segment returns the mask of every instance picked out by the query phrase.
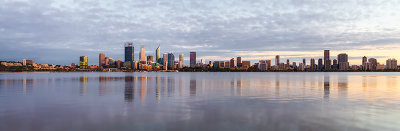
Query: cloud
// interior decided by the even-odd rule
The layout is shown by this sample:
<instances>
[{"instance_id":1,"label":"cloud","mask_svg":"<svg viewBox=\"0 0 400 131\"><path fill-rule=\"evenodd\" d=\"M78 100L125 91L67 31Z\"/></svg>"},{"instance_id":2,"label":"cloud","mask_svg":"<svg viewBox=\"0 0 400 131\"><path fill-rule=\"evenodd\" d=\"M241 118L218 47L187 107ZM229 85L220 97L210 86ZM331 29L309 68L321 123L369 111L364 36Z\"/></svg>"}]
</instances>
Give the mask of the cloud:
<instances>
[{"instance_id":1,"label":"cloud","mask_svg":"<svg viewBox=\"0 0 400 131\"><path fill-rule=\"evenodd\" d=\"M323 49L329 49L335 52L346 52L354 54L354 58L364 55L373 55L365 51L374 50L376 56L386 55L392 57L400 57L392 48L400 45L400 27L399 23L400 19L399 8L400 1L379 0L359 1L335 0L323 1L301 0L246 0L242 1L224 0L181 1L175 0L157 0L153 1L139 0L135 1L123 0L116 0L98 1L92 0L80 1L66 0L62 1L48 0L14 1L0 0L0 59L5 60L20 60L31 56L41 63L68 64L73 62L77 63L80 55L89 55L89 64L96 64L98 53L103 52L116 59L123 59L123 43L127 41L135 41L135 53L139 52L140 45L145 44L147 55L152 55L160 43L162 52L184 53L188 57L190 51L197 51L198 57L213 60L218 60L235 57L239 55L251 60L266 59L278 54L296 61L302 58L321 57Z\"/></svg>"}]
</instances>

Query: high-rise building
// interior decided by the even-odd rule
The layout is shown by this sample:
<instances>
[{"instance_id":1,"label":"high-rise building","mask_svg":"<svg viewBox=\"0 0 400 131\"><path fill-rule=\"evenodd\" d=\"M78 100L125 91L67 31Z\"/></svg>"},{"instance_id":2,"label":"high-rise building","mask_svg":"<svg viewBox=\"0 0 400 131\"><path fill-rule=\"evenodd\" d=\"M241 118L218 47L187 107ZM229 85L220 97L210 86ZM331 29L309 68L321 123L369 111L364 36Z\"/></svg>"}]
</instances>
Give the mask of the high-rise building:
<instances>
[{"instance_id":1,"label":"high-rise building","mask_svg":"<svg viewBox=\"0 0 400 131\"><path fill-rule=\"evenodd\" d=\"M237 66L238 68L242 67L242 57L237 57Z\"/></svg>"},{"instance_id":2,"label":"high-rise building","mask_svg":"<svg viewBox=\"0 0 400 131\"><path fill-rule=\"evenodd\" d=\"M378 64L376 59L375 58L371 58L367 60L369 61L367 62L371 63L371 68L369 69L373 70L376 70L378 68L376 68Z\"/></svg>"},{"instance_id":3,"label":"high-rise building","mask_svg":"<svg viewBox=\"0 0 400 131\"><path fill-rule=\"evenodd\" d=\"M365 56L363 57L362 58L362 68L363 70L367 70L367 57Z\"/></svg>"},{"instance_id":4,"label":"high-rise building","mask_svg":"<svg viewBox=\"0 0 400 131\"><path fill-rule=\"evenodd\" d=\"M397 60L393 58L394 59L390 59L386 60L386 69L397 69Z\"/></svg>"},{"instance_id":5,"label":"high-rise building","mask_svg":"<svg viewBox=\"0 0 400 131\"><path fill-rule=\"evenodd\" d=\"M134 61L134 47L132 42L126 42L125 45L125 62L130 61L132 61L130 62Z\"/></svg>"},{"instance_id":6,"label":"high-rise building","mask_svg":"<svg viewBox=\"0 0 400 131\"><path fill-rule=\"evenodd\" d=\"M230 63L230 68L234 68L234 64L235 62L234 58L231 58Z\"/></svg>"},{"instance_id":7,"label":"high-rise building","mask_svg":"<svg viewBox=\"0 0 400 131\"><path fill-rule=\"evenodd\" d=\"M175 58L173 53L168 53L168 67L172 69L174 68L174 64Z\"/></svg>"},{"instance_id":8,"label":"high-rise building","mask_svg":"<svg viewBox=\"0 0 400 131\"><path fill-rule=\"evenodd\" d=\"M280 62L280 56L278 55L276 55L275 60L275 65L278 66L279 66Z\"/></svg>"},{"instance_id":9,"label":"high-rise building","mask_svg":"<svg viewBox=\"0 0 400 131\"><path fill-rule=\"evenodd\" d=\"M183 68L184 64L184 57L183 53L180 53L179 56L179 61L178 66L179 68Z\"/></svg>"},{"instance_id":10,"label":"high-rise building","mask_svg":"<svg viewBox=\"0 0 400 131\"><path fill-rule=\"evenodd\" d=\"M271 70L271 60L266 60L266 70Z\"/></svg>"},{"instance_id":11,"label":"high-rise building","mask_svg":"<svg viewBox=\"0 0 400 131\"><path fill-rule=\"evenodd\" d=\"M167 66L168 62L168 55L169 54L165 53L163 55L163 65L166 66Z\"/></svg>"},{"instance_id":12,"label":"high-rise building","mask_svg":"<svg viewBox=\"0 0 400 131\"><path fill-rule=\"evenodd\" d=\"M148 63L152 63L153 61L153 56L147 56L147 61Z\"/></svg>"},{"instance_id":13,"label":"high-rise building","mask_svg":"<svg viewBox=\"0 0 400 131\"><path fill-rule=\"evenodd\" d=\"M143 44L140 49L139 57L139 61L140 61L143 62L141 61L146 61L145 50L145 48Z\"/></svg>"},{"instance_id":14,"label":"high-rise building","mask_svg":"<svg viewBox=\"0 0 400 131\"><path fill-rule=\"evenodd\" d=\"M303 66L306 67L306 60L307 59L303 58Z\"/></svg>"},{"instance_id":15,"label":"high-rise building","mask_svg":"<svg viewBox=\"0 0 400 131\"><path fill-rule=\"evenodd\" d=\"M161 65L162 62L160 56L160 44L156 50L156 63L160 63Z\"/></svg>"},{"instance_id":16,"label":"high-rise building","mask_svg":"<svg viewBox=\"0 0 400 131\"><path fill-rule=\"evenodd\" d=\"M342 53L338 55L338 60L339 70L346 71L349 69L348 55L344 53Z\"/></svg>"},{"instance_id":17,"label":"high-rise building","mask_svg":"<svg viewBox=\"0 0 400 131\"><path fill-rule=\"evenodd\" d=\"M249 61L242 61L242 67L243 69L247 69L250 68L251 64L251 62Z\"/></svg>"},{"instance_id":18,"label":"high-rise building","mask_svg":"<svg viewBox=\"0 0 400 131\"><path fill-rule=\"evenodd\" d=\"M196 66L196 52L190 52L190 67L192 67L192 68Z\"/></svg>"},{"instance_id":19,"label":"high-rise building","mask_svg":"<svg viewBox=\"0 0 400 131\"><path fill-rule=\"evenodd\" d=\"M324 60L325 70L330 70L331 64L330 55L330 51L328 50L324 50Z\"/></svg>"},{"instance_id":20,"label":"high-rise building","mask_svg":"<svg viewBox=\"0 0 400 131\"><path fill-rule=\"evenodd\" d=\"M316 65L315 60L316 59L312 58L310 60L310 69L311 71L315 71L316 69Z\"/></svg>"},{"instance_id":21,"label":"high-rise building","mask_svg":"<svg viewBox=\"0 0 400 131\"><path fill-rule=\"evenodd\" d=\"M318 58L318 70L321 71L324 69L323 60L321 57L319 60Z\"/></svg>"},{"instance_id":22,"label":"high-rise building","mask_svg":"<svg viewBox=\"0 0 400 131\"><path fill-rule=\"evenodd\" d=\"M88 57L86 56L80 56L80 68L82 69L86 69L88 65Z\"/></svg>"},{"instance_id":23,"label":"high-rise building","mask_svg":"<svg viewBox=\"0 0 400 131\"><path fill-rule=\"evenodd\" d=\"M103 64L104 66L105 58L105 54L103 53L99 53L99 66L98 64L99 68L102 68Z\"/></svg>"}]
</instances>

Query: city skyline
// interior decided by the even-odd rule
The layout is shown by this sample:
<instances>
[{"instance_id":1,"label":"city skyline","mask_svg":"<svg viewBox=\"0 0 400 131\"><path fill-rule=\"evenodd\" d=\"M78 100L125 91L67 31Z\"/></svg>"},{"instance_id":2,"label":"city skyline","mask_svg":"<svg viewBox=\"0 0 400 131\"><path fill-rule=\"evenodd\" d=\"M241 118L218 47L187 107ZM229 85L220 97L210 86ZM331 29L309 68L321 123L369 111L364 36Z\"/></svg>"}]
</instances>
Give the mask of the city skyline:
<instances>
[{"instance_id":1,"label":"city skyline","mask_svg":"<svg viewBox=\"0 0 400 131\"><path fill-rule=\"evenodd\" d=\"M236 56L241 56L246 60L255 62L261 59L271 59L276 55L280 55L283 60L288 58L292 61L300 61L304 58L308 59L321 57L320 50L329 49L333 55L345 52L349 55L349 62L355 64L362 64L357 60L368 54L369 57L377 58L378 62L382 63L389 58L400 58L398 51L400 47L400 29L397 23L400 19L399 8L399 1L381 1L377 0L365 1L287 1L283 0L261 1L183 1L138 1L126 2L94 1L90 0L77 2L59 1L0 1L0 15L0 29L1 39L0 60L13 60L32 59L39 63L50 63L66 65L76 61L76 54L88 56L89 59L96 58L99 52L104 52L110 57L123 60L123 47L119 44L126 41L134 41L136 47L135 55L139 57L139 45L144 44L147 48L146 55L153 54L157 46L161 44L163 52L185 53L185 57L190 56L186 53L196 49L198 59L213 60L224 60ZM89 60L89 65L95 65L97 61Z\"/></svg>"}]
</instances>

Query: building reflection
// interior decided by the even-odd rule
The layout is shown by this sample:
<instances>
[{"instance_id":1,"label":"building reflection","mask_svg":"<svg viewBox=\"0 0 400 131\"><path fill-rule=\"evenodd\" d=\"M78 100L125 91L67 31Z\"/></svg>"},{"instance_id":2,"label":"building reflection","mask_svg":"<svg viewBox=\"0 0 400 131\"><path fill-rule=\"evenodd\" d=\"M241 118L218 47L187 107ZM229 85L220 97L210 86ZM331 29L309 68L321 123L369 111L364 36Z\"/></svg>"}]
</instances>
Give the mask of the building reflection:
<instances>
[{"instance_id":1,"label":"building reflection","mask_svg":"<svg viewBox=\"0 0 400 131\"><path fill-rule=\"evenodd\" d=\"M133 82L134 81L134 77L132 76L125 76L124 80L125 82L124 97L126 102L132 102L134 98L135 86Z\"/></svg>"},{"instance_id":2,"label":"building reflection","mask_svg":"<svg viewBox=\"0 0 400 131\"><path fill-rule=\"evenodd\" d=\"M82 96L86 96L87 92L87 87L88 77L86 76L81 76L80 79L80 95Z\"/></svg>"},{"instance_id":3,"label":"building reflection","mask_svg":"<svg viewBox=\"0 0 400 131\"><path fill-rule=\"evenodd\" d=\"M345 76L339 77L338 82L338 97L341 98L347 98L348 90L348 77L347 75Z\"/></svg>"},{"instance_id":4,"label":"building reflection","mask_svg":"<svg viewBox=\"0 0 400 131\"><path fill-rule=\"evenodd\" d=\"M196 83L196 79L191 79L190 82L190 96L196 96L196 85L197 87Z\"/></svg>"},{"instance_id":5,"label":"building reflection","mask_svg":"<svg viewBox=\"0 0 400 131\"><path fill-rule=\"evenodd\" d=\"M167 82L168 88L167 86L168 96L173 96L174 94L175 80L173 77L168 77Z\"/></svg>"},{"instance_id":6,"label":"building reflection","mask_svg":"<svg viewBox=\"0 0 400 131\"><path fill-rule=\"evenodd\" d=\"M330 78L329 74L324 74L324 81L323 79L324 83L323 81L324 85L323 83L324 89L324 99L325 101L329 101L330 89Z\"/></svg>"},{"instance_id":7,"label":"building reflection","mask_svg":"<svg viewBox=\"0 0 400 131\"><path fill-rule=\"evenodd\" d=\"M156 88L155 93L157 101L159 102L160 100L161 84L161 80L160 76L156 76Z\"/></svg>"},{"instance_id":8,"label":"building reflection","mask_svg":"<svg viewBox=\"0 0 400 131\"><path fill-rule=\"evenodd\" d=\"M140 85L140 94L141 102L144 103L145 101L147 89L146 86L147 88L147 77L145 76L141 76L143 77L139 77L140 83L139 81Z\"/></svg>"},{"instance_id":9,"label":"building reflection","mask_svg":"<svg viewBox=\"0 0 400 131\"><path fill-rule=\"evenodd\" d=\"M236 91L237 89L237 94L238 96L242 96L242 95L243 81L241 80L237 80L237 87Z\"/></svg>"}]
</instances>

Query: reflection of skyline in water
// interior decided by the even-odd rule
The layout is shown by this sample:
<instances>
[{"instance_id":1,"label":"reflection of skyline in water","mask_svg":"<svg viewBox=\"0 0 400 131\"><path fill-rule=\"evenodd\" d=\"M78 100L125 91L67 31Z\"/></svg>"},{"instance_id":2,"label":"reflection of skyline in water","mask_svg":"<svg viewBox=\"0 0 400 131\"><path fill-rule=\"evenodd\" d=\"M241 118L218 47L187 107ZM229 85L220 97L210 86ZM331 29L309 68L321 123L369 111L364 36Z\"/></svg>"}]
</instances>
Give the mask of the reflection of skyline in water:
<instances>
[{"instance_id":1,"label":"reflection of skyline in water","mask_svg":"<svg viewBox=\"0 0 400 131\"><path fill-rule=\"evenodd\" d=\"M317 127L328 129L335 129L336 125L340 127L346 127L359 124L371 127L371 122L376 125L384 118L392 121L384 123L391 126L400 124L397 120L399 115L400 106L400 90L397 86L400 79L398 76L376 76L341 73L311 73L314 75L305 75L301 73L108 73L78 73L60 77L43 75L39 77L23 76L12 79L6 79L0 74L0 104L7 108L0 109L1 115L5 118L0 120L5 125L13 121L29 126L25 116L32 114L40 119L36 119L38 125L45 123L61 121L65 123L67 119L79 119L87 125L100 124L105 125L110 124L125 127L124 122L129 123L136 127L141 125L136 123L149 123L172 124L169 129L188 129L184 127L175 128L176 121L185 125L210 126L219 126L223 122L231 127L251 125L265 126L263 122L268 121L274 124L286 124L299 126L297 122L301 122L311 126L306 129L321 129ZM73 126L79 126L83 123L72 123ZM341 123L351 123L348 125L341 125ZM261 129L277 129L267 127ZM354 127L349 129L358 129L361 127ZM12 111L16 113L6 114ZM48 118L54 115L54 119Z\"/></svg>"}]
</instances>

